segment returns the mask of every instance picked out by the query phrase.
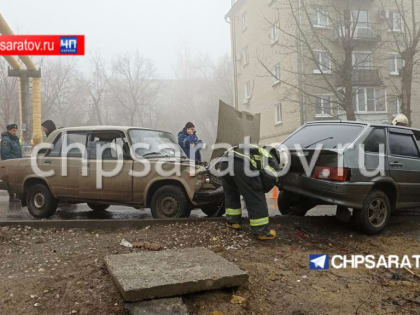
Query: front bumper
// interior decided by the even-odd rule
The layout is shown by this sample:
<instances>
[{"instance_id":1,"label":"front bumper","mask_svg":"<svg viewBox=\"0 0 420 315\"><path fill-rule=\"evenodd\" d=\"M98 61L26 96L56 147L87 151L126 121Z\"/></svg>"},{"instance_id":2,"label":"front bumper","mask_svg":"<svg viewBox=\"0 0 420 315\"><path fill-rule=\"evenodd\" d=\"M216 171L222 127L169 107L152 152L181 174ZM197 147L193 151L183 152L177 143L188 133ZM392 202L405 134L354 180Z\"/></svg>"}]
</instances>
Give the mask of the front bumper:
<instances>
[{"instance_id":1,"label":"front bumper","mask_svg":"<svg viewBox=\"0 0 420 315\"><path fill-rule=\"evenodd\" d=\"M205 190L199 191L195 193L193 198L193 202L197 204L203 204L216 203L223 200L224 198L224 193L223 188L221 185L219 188L211 190Z\"/></svg>"},{"instance_id":2,"label":"front bumper","mask_svg":"<svg viewBox=\"0 0 420 315\"><path fill-rule=\"evenodd\" d=\"M351 208L361 208L366 197L373 187L373 183L369 182L336 182L316 179L308 177L302 174L294 173L290 173L280 179L279 184L279 188L284 190L289 191L322 201L328 204L335 204L345 206Z\"/></svg>"}]
</instances>

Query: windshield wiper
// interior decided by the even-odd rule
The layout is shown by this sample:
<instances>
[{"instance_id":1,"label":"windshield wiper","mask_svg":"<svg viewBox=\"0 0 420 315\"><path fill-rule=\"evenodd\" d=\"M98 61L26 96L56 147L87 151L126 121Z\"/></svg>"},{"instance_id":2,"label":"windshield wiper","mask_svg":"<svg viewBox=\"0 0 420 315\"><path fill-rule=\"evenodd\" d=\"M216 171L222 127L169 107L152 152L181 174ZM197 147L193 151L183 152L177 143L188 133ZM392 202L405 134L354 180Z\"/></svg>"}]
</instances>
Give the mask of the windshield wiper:
<instances>
[{"instance_id":1,"label":"windshield wiper","mask_svg":"<svg viewBox=\"0 0 420 315\"><path fill-rule=\"evenodd\" d=\"M331 140L335 138L331 136L329 137L328 137L324 139L317 140L317 141L311 144L304 147L306 149L321 142L328 140Z\"/></svg>"},{"instance_id":2,"label":"windshield wiper","mask_svg":"<svg viewBox=\"0 0 420 315\"><path fill-rule=\"evenodd\" d=\"M149 152L147 153L142 155L142 157L145 157L153 155L157 155L162 156L162 153L160 152Z\"/></svg>"}]
</instances>

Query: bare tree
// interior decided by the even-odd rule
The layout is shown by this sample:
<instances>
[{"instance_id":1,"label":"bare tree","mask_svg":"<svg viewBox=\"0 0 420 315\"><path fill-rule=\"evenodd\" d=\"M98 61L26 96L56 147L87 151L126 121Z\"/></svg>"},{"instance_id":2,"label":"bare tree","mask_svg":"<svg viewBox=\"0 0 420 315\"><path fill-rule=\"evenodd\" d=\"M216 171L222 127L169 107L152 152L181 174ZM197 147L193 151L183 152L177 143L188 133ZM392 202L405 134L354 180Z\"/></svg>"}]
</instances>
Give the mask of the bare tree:
<instances>
[{"instance_id":1,"label":"bare tree","mask_svg":"<svg viewBox=\"0 0 420 315\"><path fill-rule=\"evenodd\" d=\"M327 93L335 97L329 101L338 109L345 112L345 116L350 120L356 120L354 98L357 93L358 82L367 78L380 82L379 71L367 66L370 62L373 52L366 55L355 61L354 54L357 42L370 40L379 43L379 38L369 23L360 16L362 11L357 1L349 0L336 1L332 0L317 2L302 0L298 1L290 0L284 0L282 6L276 10L289 10L291 21L282 24L278 17L274 20L266 19L274 29L274 33L279 32L278 37L282 36L282 40L278 40L278 44L284 54L296 53L299 59L299 64L296 71L293 67L283 67L283 71L295 74L299 77L297 85L279 77L267 62L258 56L259 61L268 74L287 87L297 90L298 94L312 98L319 99L319 95ZM323 20L326 24L321 27L314 21L314 17ZM384 103L385 97L381 96L379 101ZM298 101L303 102L302 96Z\"/></svg>"},{"instance_id":2,"label":"bare tree","mask_svg":"<svg viewBox=\"0 0 420 315\"><path fill-rule=\"evenodd\" d=\"M39 63L42 70L42 110L44 119L51 119L55 121L58 126L80 125L85 118L88 107L86 97L87 93L86 88L86 84L82 77L81 73L77 69L76 64L74 59L64 61L61 59L44 59Z\"/></svg>"},{"instance_id":3,"label":"bare tree","mask_svg":"<svg viewBox=\"0 0 420 315\"><path fill-rule=\"evenodd\" d=\"M392 35L393 43L394 48L401 58L402 62L400 71L401 83L400 88L401 112L405 114L411 123L412 110L411 106L412 96L412 90L415 68L419 61L418 57L420 37L420 22L416 14L419 7L418 1L412 0L387 0L385 3L381 0L381 5L386 18L388 29Z\"/></svg>"},{"instance_id":4,"label":"bare tree","mask_svg":"<svg viewBox=\"0 0 420 315\"><path fill-rule=\"evenodd\" d=\"M113 64L113 69L112 78L108 81L112 92L112 98L115 102L117 116L122 120L131 125L154 126L156 122L157 116L154 107L156 97L160 87L160 83L155 78L155 70L151 61L143 57L137 52L132 56L127 54L119 57Z\"/></svg>"},{"instance_id":5,"label":"bare tree","mask_svg":"<svg viewBox=\"0 0 420 315\"><path fill-rule=\"evenodd\" d=\"M87 86L91 108L92 113L95 121L102 125L108 120L107 114L107 110L105 107L105 102L109 95L109 75L107 71L107 66L102 57L98 54L94 54L90 59L91 70L91 74L88 79Z\"/></svg>"}]
</instances>

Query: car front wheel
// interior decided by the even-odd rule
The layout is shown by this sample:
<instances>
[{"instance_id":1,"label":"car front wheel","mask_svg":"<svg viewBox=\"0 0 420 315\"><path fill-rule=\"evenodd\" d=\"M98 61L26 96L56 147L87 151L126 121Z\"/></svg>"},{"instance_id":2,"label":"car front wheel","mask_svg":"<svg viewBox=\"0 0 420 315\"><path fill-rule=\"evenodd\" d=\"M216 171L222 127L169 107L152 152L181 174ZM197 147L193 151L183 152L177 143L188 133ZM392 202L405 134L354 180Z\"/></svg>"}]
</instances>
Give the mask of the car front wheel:
<instances>
[{"instance_id":1,"label":"car front wheel","mask_svg":"<svg viewBox=\"0 0 420 315\"><path fill-rule=\"evenodd\" d=\"M363 232L370 235L376 234L380 232L384 229L388 222L391 215L391 205L388 196L383 192L379 190L374 190L369 193L363 204L363 208L361 209L355 210L355 217L356 221L360 227Z\"/></svg>"},{"instance_id":2,"label":"car front wheel","mask_svg":"<svg viewBox=\"0 0 420 315\"><path fill-rule=\"evenodd\" d=\"M166 185L161 187L153 194L151 202L151 211L153 218L157 219L180 218L184 218L189 216L190 212L190 206L187 198L184 192L180 187L171 185Z\"/></svg>"},{"instance_id":3,"label":"car front wheel","mask_svg":"<svg viewBox=\"0 0 420 315\"><path fill-rule=\"evenodd\" d=\"M53 196L47 186L43 184L35 184L29 188L26 197L26 201L28 209L31 215L37 218L47 218L51 216L55 213L57 208L58 202Z\"/></svg>"}]
</instances>

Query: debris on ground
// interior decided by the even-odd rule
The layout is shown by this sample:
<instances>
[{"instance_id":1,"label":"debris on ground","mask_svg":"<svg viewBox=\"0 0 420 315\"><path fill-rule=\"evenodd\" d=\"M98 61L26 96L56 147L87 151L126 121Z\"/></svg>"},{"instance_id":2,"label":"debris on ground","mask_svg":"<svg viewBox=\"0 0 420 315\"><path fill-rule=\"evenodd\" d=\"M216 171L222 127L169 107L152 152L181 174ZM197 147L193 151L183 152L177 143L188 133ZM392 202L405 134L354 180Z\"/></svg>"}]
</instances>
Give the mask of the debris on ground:
<instances>
[{"instance_id":1,"label":"debris on ground","mask_svg":"<svg viewBox=\"0 0 420 315\"><path fill-rule=\"evenodd\" d=\"M249 274L249 284L238 289L225 289L186 295L183 300L191 315L204 314L274 314L356 314L388 314L418 314L420 297L420 280L405 270L399 270L401 280L392 280L395 270L377 269L333 269L322 271L308 269L309 254L349 255L354 254L395 255L419 255L420 221L415 217L391 217L389 226L384 233L372 237L357 233L353 227L340 224L332 217L272 218L271 222L277 230L278 238L274 241L262 243L253 238L247 225L240 231L229 231L222 222L183 222L160 225L151 225L149 229L135 228L112 231L68 229L37 229L21 227L0 227L0 314L72 314L124 314L124 302L105 265L104 256L137 253L162 253L121 246L120 242L124 239L133 244L139 241L158 243L164 249L178 250L183 248L204 247L225 258ZM310 239L296 237L295 223L310 235ZM232 295L244 297L248 301L243 304L231 304ZM237 250L226 250L230 246L234 246Z\"/></svg>"},{"instance_id":2,"label":"debris on ground","mask_svg":"<svg viewBox=\"0 0 420 315\"><path fill-rule=\"evenodd\" d=\"M124 239L122 239L120 243L120 245L128 248L133 248L133 244L132 244L126 240Z\"/></svg>"},{"instance_id":3,"label":"debris on ground","mask_svg":"<svg viewBox=\"0 0 420 315\"><path fill-rule=\"evenodd\" d=\"M163 248L160 244L152 242L142 241L138 241L140 242L135 242L132 244L134 248L145 249L145 250L158 251L162 250Z\"/></svg>"}]
</instances>

